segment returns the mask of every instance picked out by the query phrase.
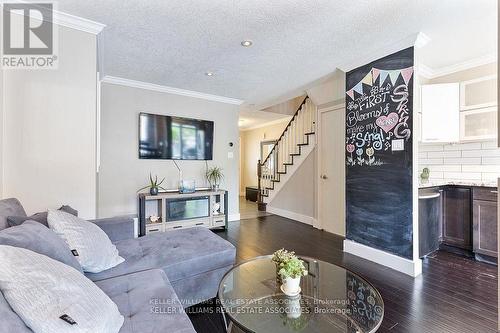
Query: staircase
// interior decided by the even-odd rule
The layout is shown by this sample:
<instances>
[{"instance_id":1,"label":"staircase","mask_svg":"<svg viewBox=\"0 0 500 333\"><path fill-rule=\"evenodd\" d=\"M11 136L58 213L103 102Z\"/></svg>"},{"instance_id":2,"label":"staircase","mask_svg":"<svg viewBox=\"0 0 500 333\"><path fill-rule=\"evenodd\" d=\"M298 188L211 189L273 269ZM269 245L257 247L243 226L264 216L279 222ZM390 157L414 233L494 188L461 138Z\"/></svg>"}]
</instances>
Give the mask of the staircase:
<instances>
[{"instance_id":1,"label":"staircase","mask_svg":"<svg viewBox=\"0 0 500 333\"><path fill-rule=\"evenodd\" d=\"M306 97L298 108L294 115L268 155L263 161L258 161L257 169L258 177L258 185L259 193L258 198L259 210L265 210L267 203L271 202L274 197L293 174L297 170L299 166L312 151L314 147L316 118L316 113L317 109L308 96Z\"/></svg>"}]
</instances>

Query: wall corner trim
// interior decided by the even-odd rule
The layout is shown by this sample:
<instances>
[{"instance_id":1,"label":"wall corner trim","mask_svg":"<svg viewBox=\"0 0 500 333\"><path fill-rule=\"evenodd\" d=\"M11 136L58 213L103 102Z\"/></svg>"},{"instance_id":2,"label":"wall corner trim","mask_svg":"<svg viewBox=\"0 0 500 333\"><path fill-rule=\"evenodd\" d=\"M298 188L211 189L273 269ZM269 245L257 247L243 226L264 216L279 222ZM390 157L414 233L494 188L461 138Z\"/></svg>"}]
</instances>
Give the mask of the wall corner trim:
<instances>
[{"instance_id":1,"label":"wall corner trim","mask_svg":"<svg viewBox=\"0 0 500 333\"><path fill-rule=\"evenodd\" d=\"M416 277L422 274L422 263L420 259L415 260L411 260L400 257L381 250L376 249L347 239L344 242L344 252L349 253L395 270L413 277Z\"/></svg>"},{"instance_id":2,"label":"wall corner trim","mask_svg":"<svg viewBox=\"0 0 500 333\"><path fill-rule=\"evenodd\" d=\"M146 82L127 79L118 77L110 76L106 76L100 81L105 83L118 85L141 89L167 93L191 97L196 98L228 104L239 105L243 104L244 100L209 94L194 91L171 87L150 83Z\"/></svg>"}]
</instances>

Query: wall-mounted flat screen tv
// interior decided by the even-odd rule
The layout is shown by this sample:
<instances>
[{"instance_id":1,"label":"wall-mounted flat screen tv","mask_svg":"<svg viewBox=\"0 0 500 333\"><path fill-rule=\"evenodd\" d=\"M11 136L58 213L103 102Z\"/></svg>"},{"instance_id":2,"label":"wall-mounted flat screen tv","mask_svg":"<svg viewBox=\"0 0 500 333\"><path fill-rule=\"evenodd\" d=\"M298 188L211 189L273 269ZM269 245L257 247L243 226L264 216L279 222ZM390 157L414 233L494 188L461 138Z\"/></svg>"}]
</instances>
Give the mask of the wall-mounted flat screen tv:
<instances>
[{"instance_id":1,"label":"wall-mounted flat screen tv","mask_svg":"<svg viewBox=\"0 0 500 333\"><path fill-rule=\"evenodd\" d=\"M214 121L209 121L144 113L139 113L139 159L164 159L187 160L212 160L213 156L213 141Z\"/></svg>"}]
</instances>

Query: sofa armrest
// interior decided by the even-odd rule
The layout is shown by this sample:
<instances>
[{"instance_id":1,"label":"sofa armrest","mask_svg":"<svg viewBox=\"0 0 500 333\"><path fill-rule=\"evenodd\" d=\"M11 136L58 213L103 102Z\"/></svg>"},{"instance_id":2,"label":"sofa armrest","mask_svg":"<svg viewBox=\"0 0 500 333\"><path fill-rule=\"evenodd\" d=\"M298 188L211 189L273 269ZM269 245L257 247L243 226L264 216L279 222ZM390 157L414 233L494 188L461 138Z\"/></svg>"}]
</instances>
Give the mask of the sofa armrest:
<instances>
[{"instance_id":1,"label":"sofa armrest","mask_svg":"<svg viewBox=\"0 0 500 333\"><path fill-rule=\"evenodd\" d=\"M122 240L130 239L135 237L135 224L134 217L129 215L130 216L120 216L108 218L97 219L91 221L100 227L108 236L113 243Z\"/></svg>"}]
</instances>

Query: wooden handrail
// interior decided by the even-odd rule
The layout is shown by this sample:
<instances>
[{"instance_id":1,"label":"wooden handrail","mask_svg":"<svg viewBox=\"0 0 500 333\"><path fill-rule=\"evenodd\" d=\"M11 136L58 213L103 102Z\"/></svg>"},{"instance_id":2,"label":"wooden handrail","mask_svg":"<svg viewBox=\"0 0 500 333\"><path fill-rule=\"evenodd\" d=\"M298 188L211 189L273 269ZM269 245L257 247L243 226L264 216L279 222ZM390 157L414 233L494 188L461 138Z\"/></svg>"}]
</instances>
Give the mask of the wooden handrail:
<instances>
[{"instance_id":1,"label":"wooden handrail","mask_svg":"<svg viewBox=\"0 0 500 333\"><path fill-rule=\"evenodd\" d=\"M278 142L280 142L283 137L294 120L297 116L303 105L307 102L308 96L306 96L296 111L291 119L288 123L284 130L278 139L277 139L275 144L267 156L264 160L264 162L260 163L261 166L265 165L277 146Z\"/></svg>"}]
</instances>

